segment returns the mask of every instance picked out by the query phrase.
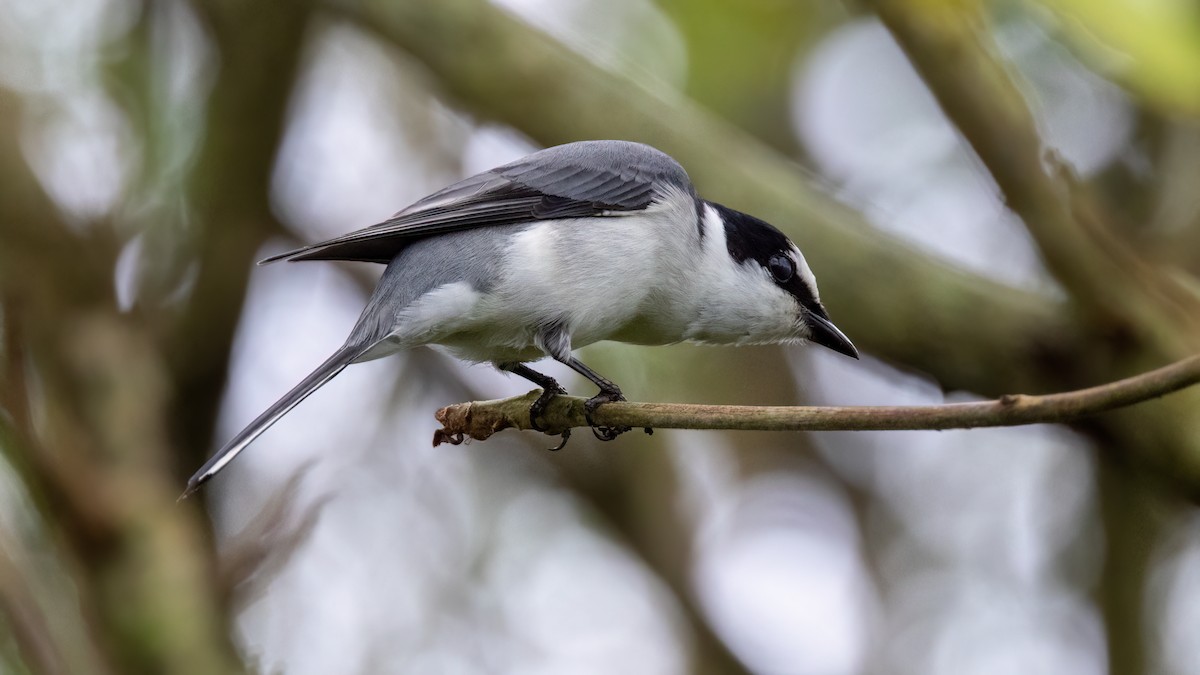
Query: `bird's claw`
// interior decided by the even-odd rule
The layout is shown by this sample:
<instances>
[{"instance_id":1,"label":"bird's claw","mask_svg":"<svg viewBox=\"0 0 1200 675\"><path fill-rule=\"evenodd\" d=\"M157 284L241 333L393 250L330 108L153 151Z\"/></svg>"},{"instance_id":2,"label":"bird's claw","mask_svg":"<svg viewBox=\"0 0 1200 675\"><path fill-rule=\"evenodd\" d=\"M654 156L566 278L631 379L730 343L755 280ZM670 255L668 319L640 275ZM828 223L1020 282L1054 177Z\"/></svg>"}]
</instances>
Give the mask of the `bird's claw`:
<instances>
[{"instance_id":1,"label":"bird's claw","mask_svg":"<svg viewBox=\"0 0 1200 675\"><path fill-rule=\"evenodd\" d=\"M549 403L555 396L567 393L565 389L560 386L551 387L544 388L542 392L539 396L531 405L529 409L529 417L531 429L541 432L545 432L547 428L538 421L544 413ZM565 445L566 439L569 435L569 431L564 435L563 442L555 450L560 449Z\"/></svg>"},{"instance_id":2,"label":"bird's claw","mask_svg":"<svg viewBox=\"0 0 1200 675\"><path fill-rule=\"evenodd\" d=\"M631 428L620 426L616 427L598 426L593 426L591 429L594 435L598 440L607 442L614 440L621 434L631 430Z\"/></svg>"},{"instance_id":3,"label":"bird's claw","mask_svg":"<svg viewBox=\"0 0 1200 675\"><path fill-rule=\"evenodd\" d=\"M530 428L536 431L545 433L547 428L538 421L545 411L549 403L555 396L568 393L563 387L556 384L551 387L546 387L530 407L529 412ZM568 427L561 434L561 442L555 447L547 449L554 452L564 449L571 436L571 431Z\"/></svg>"},{"instance_id":4,"label":"bird's claw","mask_svg":"<svg viewBox=\"0 0 1200 675\"><path fill-rule=\"evenodd\" d=\"M612 427L596 425L591 416L599 406L605 403L626 401L620 391L602 391L584 403L585 418L596 438L602 441L611 441L632 428L621 426ZM547 428L539 422L551 400L558 395L568 393L560 386L544 388L541 394L531 405L529 411L529 423L531 429L541 432L546 432ZM567 429L562 432L560 445L548 450L557 451L565 447L571 435L571 430ZM653 433L650 429L646 433Z\"/></svg>"},{"instance_id":5,"label":"bird's claw","mask_svg":"<svg viewBox=\"0 0 1200 675\"><path fill-rule=\"evenodd\" d=\"M564 448L569 440L571 436L571 429L567 429L562 432L561 437L561 442L557 446L552 448L547 449L552 452L556 452Z\"/></svg>"},{"instance_id":6,"label":"bird's claw","mask_svg":"<svg viewBox=\"0 0 1200 675\"><path fill-rule=\"evenodd\" d=\"M602 441L612 441L620 435L631 430L631 427L623 426L610 427L597 425L592 418L593 413L603 404L613 402L618 402L626 400L619 390L611 391L602 390L600 393L585 402L584 407L585 417L595 437Z\"/></svg>"}]
</instances>

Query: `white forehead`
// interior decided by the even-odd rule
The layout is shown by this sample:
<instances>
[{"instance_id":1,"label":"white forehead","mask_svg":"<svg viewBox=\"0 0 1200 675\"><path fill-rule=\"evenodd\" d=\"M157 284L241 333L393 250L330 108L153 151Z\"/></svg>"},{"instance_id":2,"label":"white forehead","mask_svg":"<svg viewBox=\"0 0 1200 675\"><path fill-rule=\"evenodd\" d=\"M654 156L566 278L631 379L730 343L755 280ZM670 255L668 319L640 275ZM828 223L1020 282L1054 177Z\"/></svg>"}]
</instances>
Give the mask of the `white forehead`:
<instances>
[{"instance_id":1,"label":"white forehead","mask_svg":"<svg viewBox=\"0 0 1200 675\"><path fill-rule=\"evenodd\" d=\"M814 298L820 303L819 292L817 286L815 276L802 253L793 243L792 245L791 256L796 264L797 274L801 280L811 291Z\"/></svg>"}]
</instances>

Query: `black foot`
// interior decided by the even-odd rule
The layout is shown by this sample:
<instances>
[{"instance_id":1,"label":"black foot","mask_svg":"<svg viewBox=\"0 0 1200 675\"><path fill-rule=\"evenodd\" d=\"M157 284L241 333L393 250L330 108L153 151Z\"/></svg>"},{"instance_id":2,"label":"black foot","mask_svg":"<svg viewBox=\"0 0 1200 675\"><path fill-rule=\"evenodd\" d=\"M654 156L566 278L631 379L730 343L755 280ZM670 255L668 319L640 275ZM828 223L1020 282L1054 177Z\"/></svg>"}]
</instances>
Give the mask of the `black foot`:
<instances>
[{"instance_id":1,"label":"black foot","mask_svg":"<svg viewBox=\"0 0 1200 675\"><path fill-rule=\"evenodd\" d=\"M530 419L530 426L534 431L545 432L546 428L537 420L543 415L548 404L555 396L567 393L565 389L552 380L548 379L548 385L530 407L529 411ZM571 436L571 429L565 429L561 435L561 442L555 447L547 449L550 451L555 452L565 447Z\"/></svg>"},{"instance_id":2,"label":"black foot","mask_svg":"<svg viewBox=\"0 0 1200 675\"><path fill-rule=\"evenodd\" d=\"M546 429L539 421L549 403L555 396L567 393L565 389L552 380L549 380L539 396L530 407L529 411L530 421L530 427L534 430L545 433ZM566 442L565 436L563 442L557 449L561 448Z\"/></svg>"},{"instance_id":3,"label":"black foot","mask_svg":"<svg viewBox=\"0 0 1200 675\"><path fill-rule=\"evenodd\" d=\"M495 366L503 371L515 374L536 384L542 388L542 392L529 409L530 419L530 426L533 430L544 432L545 428L538 420L543 415L548 404L556 396L568 392L552 378L536 371L521 363L500 363ZM566 437L559 448L565 445Z\"/></svg>"},{"instance_id":4,"label":"black foot","mask_svg":"<svg viewBox=\"0 0 1200 675\"><path fill-rule=\"evenodd\" d=\"M554 397L560 394L566 394L566 390L558 382L554 382L551 377L546 377L541 383L541 395L529 407L529 428L538 431L546 432L546 428L538 421L546 411L546 407ZM571 441L571 429L564 429L562 441L552 448L547 448L551 453L556 453L566 447L566 442Z\"/></svg>"},{"instance_id":5,"label":"black foot","mask_svg":"<svg viewBox=\"0 0 1200 675\"><path fill-rule=\"evenodd\" d=\"M613 440L623 433L630 431L631 427L620 426L614 427L599 426L592 420L592 415L599 406L606 403L624 401L626 400L620 391L616 388L609 390L604 390L584 403L585 418L597 439L604 441L609 441Z\"/></svg>"}]
</instances>

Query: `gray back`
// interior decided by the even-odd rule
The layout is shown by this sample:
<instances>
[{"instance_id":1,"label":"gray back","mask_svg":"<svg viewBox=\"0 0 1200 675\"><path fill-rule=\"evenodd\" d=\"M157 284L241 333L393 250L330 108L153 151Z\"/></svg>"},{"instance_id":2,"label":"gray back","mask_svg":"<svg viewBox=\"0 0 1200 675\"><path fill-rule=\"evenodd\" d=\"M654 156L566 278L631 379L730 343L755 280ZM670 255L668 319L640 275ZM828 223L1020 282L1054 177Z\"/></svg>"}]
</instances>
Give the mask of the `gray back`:
<instances>
[{"instance_id":1,"label":"gray back","mask_svg":"<svg viewBox=\"0 0 1200 675\"><path fill-rule=\"evenodd\" d=\"M694 189L685 170L670 156L648 145L619 139L577 142L548 148L496 169L493 173L553 196L579 201L603 204L625 209L638 209L646 207L656 195L657 188L672 187L693 195Z\"/></svg>"},{"instance_id":2,"label":"gray back","mask_svg":"<svg viewBox=\"0 0 1200 675\"><path fill-rule=\"evenodd\" d=\"M347 345L366 347L384 338L397 326L399 314L413 302L431 290L447 284L463 281L480 291L489 291L497 279L502 259L500 253L511 236L529 227L531 222L497 227L459 231L418 240L405 247L387 266L350 336Z\"/></svg>"}]
</instances>

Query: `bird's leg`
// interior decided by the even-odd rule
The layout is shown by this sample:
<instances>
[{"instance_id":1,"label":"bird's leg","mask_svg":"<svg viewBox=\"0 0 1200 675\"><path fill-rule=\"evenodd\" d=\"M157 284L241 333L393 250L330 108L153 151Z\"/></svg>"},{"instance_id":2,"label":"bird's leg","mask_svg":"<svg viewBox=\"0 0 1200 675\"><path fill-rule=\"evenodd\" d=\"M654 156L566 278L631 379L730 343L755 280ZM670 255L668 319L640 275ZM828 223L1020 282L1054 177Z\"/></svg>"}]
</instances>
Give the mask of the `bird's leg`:
<instances>
[{"instance_id":1,"label":"bird's leg","mask_svg":"<svg viewBox=\"0 0 1200 675\"><path fill-rule=\"evenodd\" d=\"M546 407L555 396L568 393L554 378L538 372L521 363L505 363L496 365L500 370L511 373L528 380L542 388L542 392L529 408L530 426L537 431L545 431L545 428L537 421L545 412ZM571 430L566 428L561 435L562 440L559 445L551 450L556 451L562 449L570 438Z\"/></svg>"},{"instance_id":2,"label":"bird's leg","mask_svg":"<svg viewBox=\"0 0 1200 675\"><path fill-rule=\"evenodd\" d=\"M552 322L541 327L535 337L535 342L540 349L556 360L566 365L596 384L601 389L598 394L585 402L585 417L595 436L602 441L611 441L622 433L629 431L630 427L605 427L597 426L592 419L592 414L601 405L605 403L625 400L618 386L582 363L572 355L570 334L566 326L560 322Z\"/></svg>"},{"instance_id":3,"label":"bird's leg","mask_svg":"<svg viewBox=\"0 0 1200 675\"><path fill-rule=\"evenodd\" d=\"M587 400L584 405L585 417L592 429L595 436L602 441L611 441L624 432L630 431L630 427L621 426L613 427L597 426L592 419L592 415L599 406L605 403L622 401L626 400L618 386L614 383L596 372L572 356L564 363L594 383L600 388L600 392L595 396Z\"/></svg>"},{"instance_id":4,"label":"bird's leg","mask_svg":"<svg viewBox=\"0 0 1200 675\"><path fill-rule=\"evenodd\" d=\"M568 393L556 380L551 377L538 372L521 363L507 363L497 366L502 370L513 374L532 382L542 388L542 393L530 407L530 424L533 429L539 431L545 431L545 429L538 421L544 412L550 400L560 394Z\"/></svg>"}]
</instances>

